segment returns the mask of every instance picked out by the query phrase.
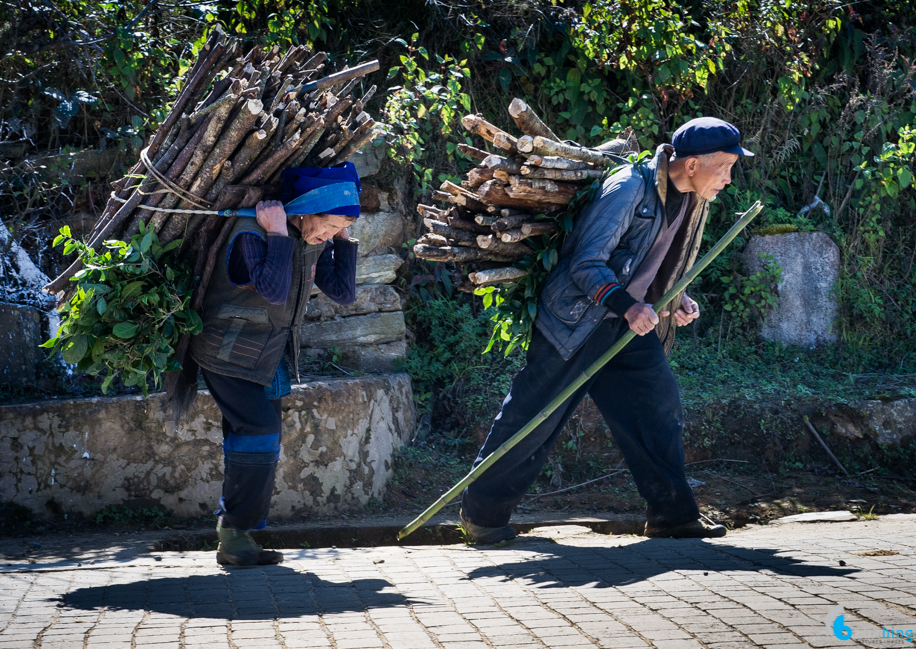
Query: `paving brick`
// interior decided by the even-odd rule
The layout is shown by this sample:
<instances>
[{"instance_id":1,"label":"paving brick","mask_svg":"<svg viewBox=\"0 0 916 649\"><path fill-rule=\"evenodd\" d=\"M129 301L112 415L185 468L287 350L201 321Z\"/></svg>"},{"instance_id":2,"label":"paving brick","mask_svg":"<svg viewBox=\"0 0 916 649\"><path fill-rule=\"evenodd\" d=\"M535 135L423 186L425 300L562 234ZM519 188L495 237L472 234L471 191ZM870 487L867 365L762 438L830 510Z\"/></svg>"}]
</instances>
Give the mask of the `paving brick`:
<instances>
[{"instance_id":1,"label":"paving brick","mask_svg":"<svg viewBox=\"0 0 916 649\"><path fill-rule=\"evenodd\" d=\"M27 647L42 633L42 649L82 649L87 629L86 649L121 649L134 643L139 649L177 647L179 636L185 649L266 649L283 645L290 649L370 649L385 646L395 649L555 648L604 647L618 649L734 649L759 646L775 649L847 647L826 629L822 619L832 607L841 602L861 644L874 645L865 635L883 625L916 626L916 617L900 612L916 605L916 523L877 521L857 528L858 523L747 530L716 540L655 540L587 534L553 543L523 537L507 548L433 547L289 551L285 565L222 572L205 553L163 554L165 571L124 561L118 567L71 573L10 574L8 592L0 592L0 625L9 624L0 637L0 649ZM872 559L850 554L887 545L901 554ZM838 569L836 556L846 557L846 569ZM104 586L107 601L94 594Z\"/></svg>"}]
</instances>

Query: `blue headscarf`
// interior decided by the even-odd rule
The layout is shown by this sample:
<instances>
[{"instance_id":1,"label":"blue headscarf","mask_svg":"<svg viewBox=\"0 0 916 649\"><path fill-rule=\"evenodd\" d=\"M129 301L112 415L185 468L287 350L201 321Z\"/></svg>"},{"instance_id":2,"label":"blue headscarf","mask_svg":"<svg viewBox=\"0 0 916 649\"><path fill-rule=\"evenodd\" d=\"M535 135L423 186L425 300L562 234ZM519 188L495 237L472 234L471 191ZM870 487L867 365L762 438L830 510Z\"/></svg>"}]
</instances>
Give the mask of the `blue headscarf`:
<instances>
[{"instance_id":1,"label":"blue headscarf","mask_svg":"<svg viewBox=\"0 0 916 649\"><path fill-rule=\"evenodd\" d=\"M281 200L284 204L317 188L343 183L354 183L358 193L361 192L361 184L355 167L352 162L345 162L326 168L318 168L304 167L287 169L282 172L283 192ZM328 212L334 214L358 218L360 214L360 206L357 199L355 203L334 208Z\"/></svg>"}]
</instances>

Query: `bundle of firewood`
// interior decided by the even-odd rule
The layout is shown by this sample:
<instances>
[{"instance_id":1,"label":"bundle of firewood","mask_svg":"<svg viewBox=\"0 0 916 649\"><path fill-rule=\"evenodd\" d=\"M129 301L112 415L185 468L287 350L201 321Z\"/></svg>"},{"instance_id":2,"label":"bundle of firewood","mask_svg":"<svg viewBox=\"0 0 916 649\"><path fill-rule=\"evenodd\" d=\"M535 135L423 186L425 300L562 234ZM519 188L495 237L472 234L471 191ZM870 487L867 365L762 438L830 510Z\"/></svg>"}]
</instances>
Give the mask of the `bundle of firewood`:
<instances>
[{"instance_id":1,"label":"bundle of firewood","mask_svg":"<svg viewBox=\"0 0 916 649\"><path fill-rule=\"evenodd\" d=\"M602 177L607 168L623 161L623 157L638 150L635 137L629 129L616 139L594 149L562 141L524 101L515 97L508 108L509 115L523 135L517 138L476 115L466 115L462 121L464 127L487 142L496 151L492 152L464 144L457 145L460 151L480 162L459 185L445 181L432 199L449 204L444 209L422 204L417 207L429 232L420 238L414 248L415 255L421 259L465 263L469 282L458 288L468 290L487 285L508 283L526 275L526 271L509 265L535 252L524 240L537 236L557 234L560 230L555 218L582 189Z\"/></svg>"},{"instance_id":2,"label":"bundle of firewood","mask_svg":"<svg viewBox=\"0 0 916 649\"><path fill-rule=\"evenodd\" d=\"M376 135L376 123L363 109L375 90L375 86L359 98L350 95L360 77L378 69L377 60L331 75L322 75L328 55L297 45L282 54L278 46L268 50L256 47L242 57L239 45L216 29L202 49L170 111L128 175L113 184L113 193L87 241L97 251L106 239L128 240L140 230L140 221L157 234L162 245L182 238L181 257L195 260L195 276L202 277L193 303L199 309L216 254L236 220L212 212L253 206L265 196L276 197L281 172L290 166L329 166L346 160ZM63 303L68 297L68 280L82 268L78 260L44 289L60 295Z\"/></svg>"}]
</instances>

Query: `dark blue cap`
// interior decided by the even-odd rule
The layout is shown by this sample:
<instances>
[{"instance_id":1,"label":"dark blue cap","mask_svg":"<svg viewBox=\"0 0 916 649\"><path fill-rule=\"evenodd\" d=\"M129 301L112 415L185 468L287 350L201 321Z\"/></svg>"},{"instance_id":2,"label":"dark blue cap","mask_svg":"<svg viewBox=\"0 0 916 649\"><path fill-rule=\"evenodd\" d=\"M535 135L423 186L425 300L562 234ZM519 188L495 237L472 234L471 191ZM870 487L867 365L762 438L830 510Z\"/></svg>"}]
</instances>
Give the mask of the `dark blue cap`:
<instances>
[{"instance_id":1,"label":"dark blue cap","mask_svg":"<svg viewBox=\"0 0 916 649\"><path fill-rule=\"evenodd\" d=\"M345 162L340 164L325 168L309 168L305 167L285 169L280 176L284 187L283 194L281 198L282 202L287 203L293 199L319 187L341 183L354 183L358 192L361 192L361 184L353 162ZM360 214L360 206L357 200L354 205L346 205L333 209L330 213L358 218Z\"/></svg>"},{"instance_id":2,"label":"dark blue cap","mask_svg":"<svg viewBox=\"0 0 916 649\"><path fill-rule=\"evenodd\" d=\"M685 157L693 155L701 155L722 151L752 158L754 154L740 145L741 137L740 131L733 125L720 119L709 117L701 117L689 121L676 130L672 139L672 144L678 157Z\"/></svg>"}]
</instances>

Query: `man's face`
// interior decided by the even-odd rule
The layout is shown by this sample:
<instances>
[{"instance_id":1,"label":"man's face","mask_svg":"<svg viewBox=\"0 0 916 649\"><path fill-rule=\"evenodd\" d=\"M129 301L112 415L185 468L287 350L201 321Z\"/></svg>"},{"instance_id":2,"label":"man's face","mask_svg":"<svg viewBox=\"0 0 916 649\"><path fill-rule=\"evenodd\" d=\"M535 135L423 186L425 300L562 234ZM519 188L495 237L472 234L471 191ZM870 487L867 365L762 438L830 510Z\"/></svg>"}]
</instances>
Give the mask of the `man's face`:
<instances>
[{"instance_id":1,"label":"man's face","mask_svg":"<svg viewBox=\"0 0 916 649\"><path fill-rule=\"evenodd\" d=\"M686 168L694 188L694 192L701 198L710 201L715 200L719 192L725 188L731 181L731 170L738 158L737 154L721 152L716 152L711 154L688 158Z\"/></svg>"},{"instance_id":2,"label":"man's face","mask_svg":"<svg viewBox=\"0 0 916 649\"><path fill-rule=\"evenodd\" d=\"M331 238L341 230L352 224L356 220L349 216L320 214L311 214L292 217L296 226L300 229L303 240L310 244L319 244Z\"/></svg>"}]
</instances>

